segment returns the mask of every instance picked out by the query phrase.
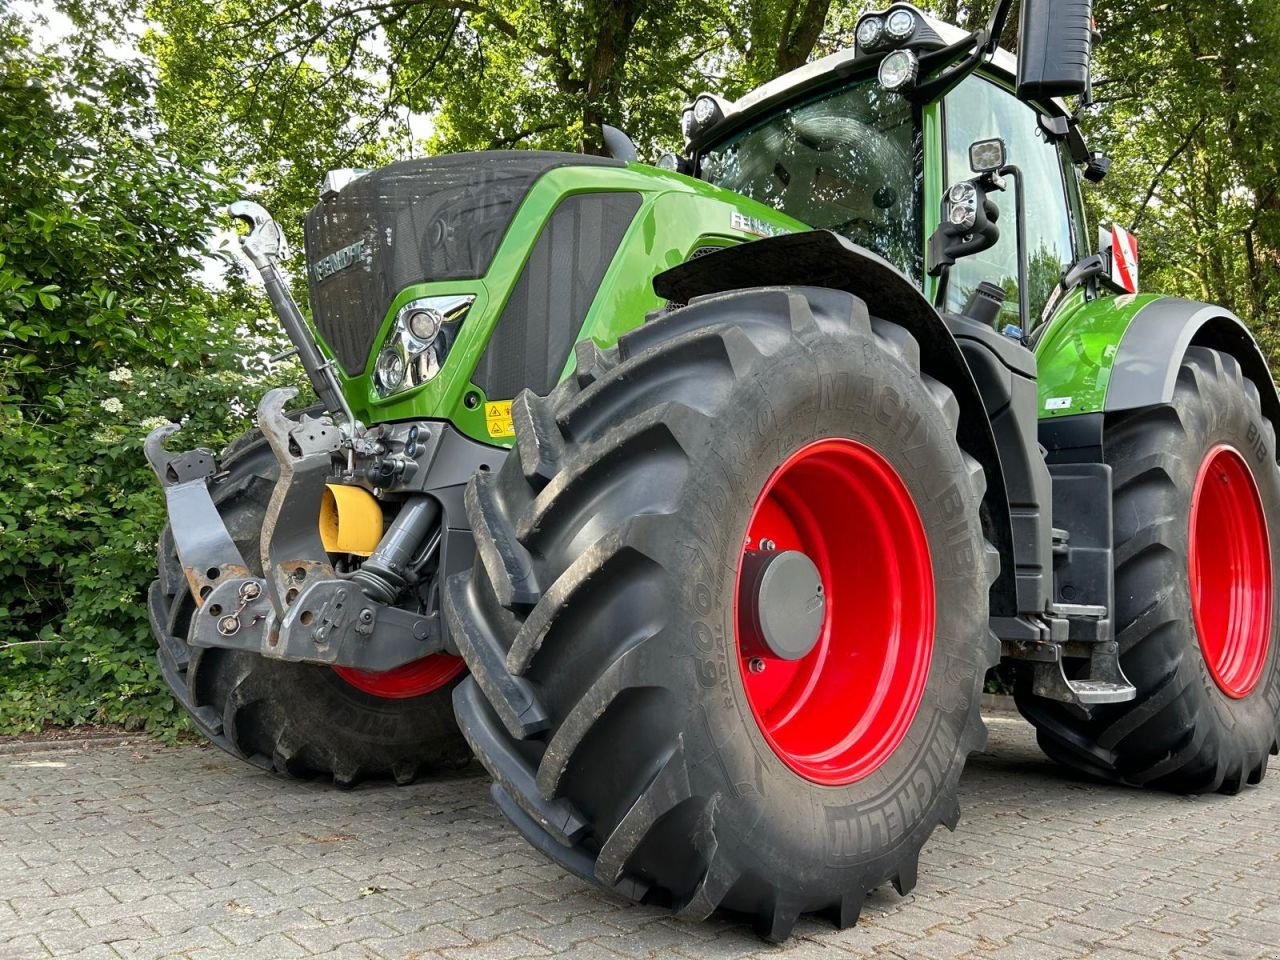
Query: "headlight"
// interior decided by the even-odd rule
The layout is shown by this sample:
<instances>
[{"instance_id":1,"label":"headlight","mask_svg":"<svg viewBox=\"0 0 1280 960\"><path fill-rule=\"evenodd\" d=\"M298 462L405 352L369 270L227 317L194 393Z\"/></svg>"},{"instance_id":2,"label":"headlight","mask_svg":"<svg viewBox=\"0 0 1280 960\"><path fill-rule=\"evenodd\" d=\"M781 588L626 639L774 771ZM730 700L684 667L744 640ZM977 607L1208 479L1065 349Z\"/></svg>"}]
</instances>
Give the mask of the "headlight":
<instances>
[{"instance_id":1,"label":"headlight","mask_svg":"<svg viewBox=\"0 0 1280 960\"><path fill-rule=\"evenodd\" d=\"M977 215L977 191L971 182L963 181L952 186L948 192L947 198L949 206L947 217L951 224L966 230L972 229L976 225Z\"/></svg>"},{"instance_id":2,"label":"headlight","mask_svg":"<svg viewBox=\"0 0 1280 960\"><path fill-rule=\"evenodd\" d=\"M884 34L885 25L883 19L878 16L872 15L863 18L857 26L855 35L857 47L863 51L873 50L880 44Z\"/></svg>"},{"instance_id":3,"label":"headlight","mask_svg":"<svg viewBox=\"0 0 1280 960\"><path fill-rule=\"evenodd\" d=\"M892 91L900 90L913 84L916 79L918 70L918 61L916 55L908 50L896 50L888 55L881 63L878 72L879 82L884 89Z\"/></svg>"},{"instance_id":4,"label":"headlight","mask_svg":"<svg viewBox=\"0 0 1280 960\"><path fill-rule=\"evenodd\" d=\"M464 321L476 298L468 294L419 298L404 305L398 312L375 363L373 373L374 389L381 398L425 384L438 375Z\"/></svg>"},{"instance_id":5,"label":"headlight","mask_svg":"<svg viewBox=\"0 0 1280 960\"><path fill-rule=\"evenodd\" d=\"M425 343L429 343L435 339L442 327L444 319L439 311L431 307L415 310L408 314L408 329L412 336Z\"/></svg>"},{"instance_id":6,"label":"headlight","mask_svg":"<svg viewBox=\"0 0 1280 960\"><path fill-rule=\"evenodd\" d=\"M890 39L896 42L903 42L912 36L916 28L916 19L909 10L899 8L891 12L885 20L885 32Z\"/></svg>"},{"instance_id":7,"label":"headlight","mask_svg":"<svg viewBox=\"0 0 1280 960\"><path fill-rule=\"evenodd\" d=\"M394 392L400 388L404 381L406 365L401 346L398 342L397 344L385 348L381 351L375 364L374 376L379 392L384 396Z\"/></svg>"}]
</instances>

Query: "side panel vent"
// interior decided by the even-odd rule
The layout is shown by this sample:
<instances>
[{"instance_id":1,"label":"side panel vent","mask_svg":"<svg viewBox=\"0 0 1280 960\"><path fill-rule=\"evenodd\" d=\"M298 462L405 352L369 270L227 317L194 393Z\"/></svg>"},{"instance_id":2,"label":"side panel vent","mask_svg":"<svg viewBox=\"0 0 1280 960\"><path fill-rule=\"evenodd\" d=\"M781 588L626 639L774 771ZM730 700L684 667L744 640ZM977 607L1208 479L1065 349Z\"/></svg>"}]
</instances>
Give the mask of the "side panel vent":
<instances>
[{"instance_id":1,"label":"side panel vent","mask_svg":"<svg viewBox=\"0 0 1280 960\"><path fill-rule=\"evenodd\" d=\"M626 230L640 208L641 196L635 193L595 193L570 196L561 202L545 225L513 289L471 380L491 398L510 398L526 387L546 395L558 380L602 280Z\"/></svg>"}]
</instances>

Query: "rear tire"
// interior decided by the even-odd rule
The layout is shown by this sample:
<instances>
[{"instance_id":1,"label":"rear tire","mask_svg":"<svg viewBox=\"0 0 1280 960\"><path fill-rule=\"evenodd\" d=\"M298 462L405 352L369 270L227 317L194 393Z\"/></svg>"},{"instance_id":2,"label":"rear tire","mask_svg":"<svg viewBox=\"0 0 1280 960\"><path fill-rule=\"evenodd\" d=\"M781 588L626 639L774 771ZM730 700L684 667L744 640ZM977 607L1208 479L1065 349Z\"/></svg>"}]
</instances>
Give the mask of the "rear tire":
<instances>
[{"instance_id":1,"label":"rear tire","mask_svg":"<svg viewBox=\"0 0 1280 960\"><path fill-rule=\"evenodd\" d=\"M167 526L159 542L159 576L152 584L147 602L162 672L172 692L207 738L233 755L267 770L296 777L331 777L336 785L349 788L366 779L390 778L405 784L432 770L456 769L468 763L471 755L452 718L451 695L460 678L456 677L430 692L405 698L378 697L351 684L329 666L273 660L245 651L190 646L186 641L195 607ZM251 568L257 568L261 525L278 472L277 462L260 433L254 431L231 444L221 460L222 475L211 482L211 494L230 533Z\"/></svg>"},{"instance_id":2,"label":"rear tire","mask_svg":"<svg viewBox=\"0 0 1280 960\"><path fill-rule=\"evenodd\" d=\"M496 474L473 477L466 499L479 553L475 569L448 582L446 613L473 674L454 695L462 731L493 775L496 802L531 842L568 869L638 901L668 906L699 920L719 908L750 917L767 939L784 940L801 912L822 911L842 927L854 923L867 892L889 881L903 894L915 885L919 850L937 824L956 825L956 787L965 758L986 739L978 708L983 675L998 653L987 624L988 590L998 564L980 529L983 470L957 443L958 404L944 383L920 370L918 345L901 326L868 317L862 301L836 290L770 288L704 298L625 335L613 350L579 344L576 371L545 400L524 392L513 407L518 452ZM814 561L840 588L827 590L826 625L866 614L863 626L839 632L824 626L817 649L798 665L812 683L789 686L809 737L770 724L748 677L734 613L744 541L781 467L800 456L845 449L877 466L869 476L849 462L849 476L901 484L928 544L923 573L935 588L924 598L901 592L919 579L872 544L892 542L881 515L851 527L856 485L840 487L827 462L811 461L807 483L793 489L794 536L815 531ZM836 663L860 662L869 676L920 680L911 705L872 704L877 683L862 685L868 700L809 697ZM872 735L863 758L842 750L865 716ZM900 590L901 617L857 584ZM865 531L867 542L834 544L817 533ZM925 650L920 674L888 648ZM899 624L920 622L928 607L936 629L915 636ZM818 477L833 481L831 503L814 494Z\"/></svg>"},{"instance_id":3,"label":"rear tire","mask_svg":"<svg viewBox=\"0 0 1280 960\"><path fill-rule=\"evenodd\" d=\"M1273 602L1280 542L1280 482L1273 426L1262 413L1258 390L1231 355L1192 346L1181 365L1171 405L1129 411L1107 422L1103 454L1113 469L1116 629L1122 669L1138 691L1135 701L1095 708L1091 713L1032 696L1026 677L1018 684L1017 706L1038 729L1038 741L1047 755L1066 766L1100 779L1185 793L1238 792L1244 784L1262 781L1270 754L1280 749L1280 620ZM1196 503L1204 513L1198 547L1192 540ZM1215 516L1214 489L1232 491ZM1199 584L1199 601L1193 601L1193 583Z\"/></svg>"}]
</instances>

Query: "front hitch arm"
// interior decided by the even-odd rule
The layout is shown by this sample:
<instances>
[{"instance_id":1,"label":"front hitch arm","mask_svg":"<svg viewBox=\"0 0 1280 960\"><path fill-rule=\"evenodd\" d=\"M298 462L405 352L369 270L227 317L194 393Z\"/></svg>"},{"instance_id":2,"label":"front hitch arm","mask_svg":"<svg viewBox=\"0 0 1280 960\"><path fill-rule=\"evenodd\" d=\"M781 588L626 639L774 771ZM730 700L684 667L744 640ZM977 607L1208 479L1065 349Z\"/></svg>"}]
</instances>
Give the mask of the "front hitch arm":
<instances>
[{"instance_id":1,"label":"front hitch arm","mask_svg":"<svg viewBox=\"0 0 1280 960\"><path fill-rule=\"evenodd\" d=\"M144 452L165 493L168 515L182 520L172 525L174 541L185 576L196 604L200 606L219 582L248 576L249 572L243 557L227 530L213 501L206 480L216 472L216 460L211 450L201 448L174 455L164 448L164 441L181 429L178 424L169 423L157 427L150 432L144 443Z\"/></svg>"},{"instance_id":2,"label":"front hitch arm","mask_svg":"<svg viewBox=\"0 0 1280 960\"><path fill-rule=\"evenodd\" d=\"M249 224L249 233L240 238L242 248L261 276L267 294L282 324L317 395L328 411L344 419L344 432L348 438L354 438L361 430L341 390L333 365L321 352L297 305L290 294L277 265L284 248L284 237L277 223L261 205L247 200L238 200L227 208L231 216Z\"/></svg>"}]
</instances>

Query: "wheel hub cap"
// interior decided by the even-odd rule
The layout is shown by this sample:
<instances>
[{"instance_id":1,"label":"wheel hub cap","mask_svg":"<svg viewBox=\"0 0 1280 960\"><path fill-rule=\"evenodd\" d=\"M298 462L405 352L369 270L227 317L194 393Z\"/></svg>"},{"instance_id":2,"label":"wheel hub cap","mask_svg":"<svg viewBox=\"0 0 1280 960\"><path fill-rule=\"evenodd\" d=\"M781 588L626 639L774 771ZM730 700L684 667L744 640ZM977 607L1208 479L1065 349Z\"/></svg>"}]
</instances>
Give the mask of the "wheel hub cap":
<instances>
[{"instance_id":1,"label":"wheel hub cap","mask_svg":"<svg viewBox=\"0 0 1280 960\"><path fill-rule=\"evenodd\" d=\"M796 550L777 551L765 550L744 553L741 578L751 588L743 592L744 607L739 611L740 643L747 656L768 656L789 661L800 660L811 652L820 635L825 618L824 590L818 569L808 556Z\"/></svg>"},{"instance_id":2,"label":"wheel hub cap","mask_svg":"<svg viewBox=\"0 0 1280 960\"><path fill-rule=\"evenodd\" d=\"M1235 448L1221 443L1210 450L1200 468L1193 494L1189 527L1189 582L1196 630L1204 660L1216 684L1226 695L1238 699L1249 695L1261 677L1269 649L1273 585L1268 532L1257 485L1247 463Z\"/></svg>"}]
</instances>

